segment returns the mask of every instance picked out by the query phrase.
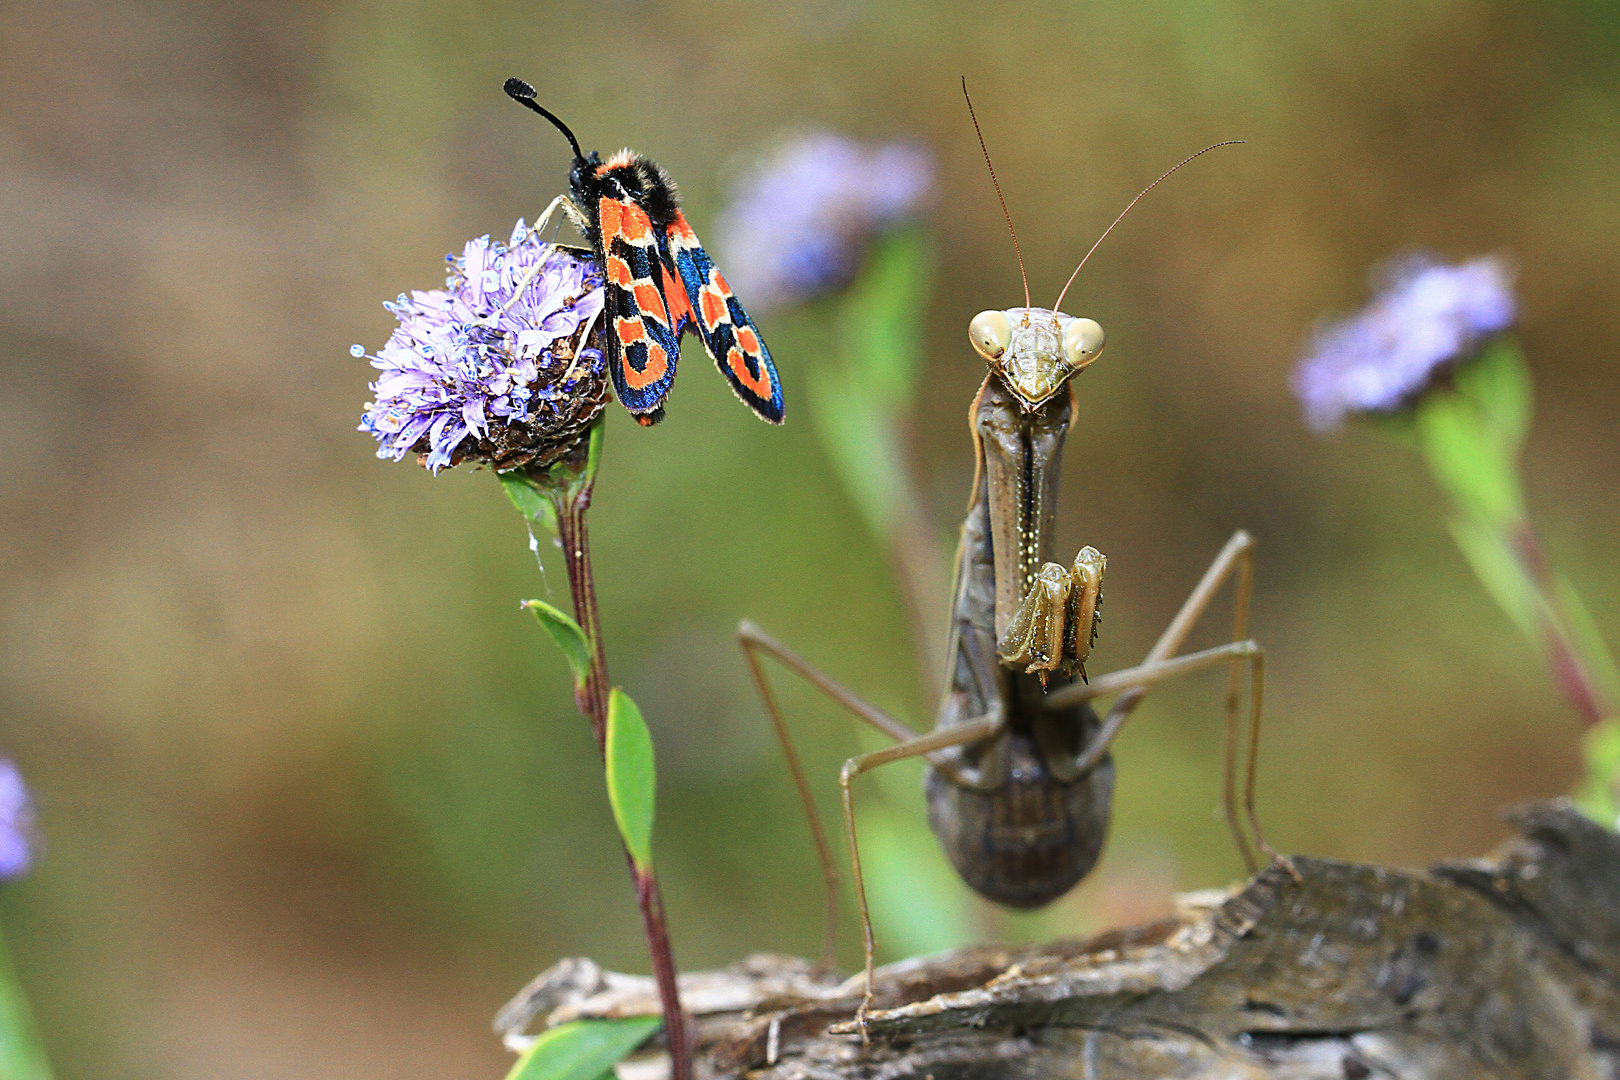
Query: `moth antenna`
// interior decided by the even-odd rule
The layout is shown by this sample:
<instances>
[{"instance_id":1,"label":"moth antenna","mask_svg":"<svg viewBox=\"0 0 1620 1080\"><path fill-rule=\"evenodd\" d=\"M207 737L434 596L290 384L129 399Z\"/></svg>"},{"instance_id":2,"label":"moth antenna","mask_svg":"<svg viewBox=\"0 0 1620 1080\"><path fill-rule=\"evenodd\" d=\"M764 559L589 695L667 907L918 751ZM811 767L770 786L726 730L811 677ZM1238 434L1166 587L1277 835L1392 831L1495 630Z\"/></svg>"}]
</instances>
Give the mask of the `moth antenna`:
<instances>
[{"instance_id":1,"label":"moth antenna","mask_svg":"<svg viewBox=\"0 0 1620 1080\"><path fill-rule=\"evenodd\" d=\"M514 100L537 113L549 121L563 133L572 148L576 160L585 160L584 155L577 140L571 130L556 116L536 103L537 92L529 83L517 78L510 78L505 81L503 88L506 94Z\"/></svg>"},{"instance_id":2,"label":"moth antenna","mask_svg":"<svg viewBox=\"0 0 1620 1080\"><path fill-rule=\"evenodd\" d=\"M1247 140L1229 140L1213 144L1189 156L1167 171L1136 196L1099 238L1081 261L1060 293L1053 311L1061 310L1063 299L1079 272L1091 255L1143 196L1176 171L1202 155L1222 146L1244 144Z\"/></svg>"},{"instance_id":3,"label":"moth antenna","mask_svg":"<svg viewBox=\"0 0 1620 1080\"><path fill-rule=\"evenodd\" d=\"M1023 283L1026 309L1030 306L1030 292L1019 243L1008 208L996 177L990 157L967 90L965 76L962 76L962 88L986 163L1012 237Z\"/></svg>"}]
</instances>

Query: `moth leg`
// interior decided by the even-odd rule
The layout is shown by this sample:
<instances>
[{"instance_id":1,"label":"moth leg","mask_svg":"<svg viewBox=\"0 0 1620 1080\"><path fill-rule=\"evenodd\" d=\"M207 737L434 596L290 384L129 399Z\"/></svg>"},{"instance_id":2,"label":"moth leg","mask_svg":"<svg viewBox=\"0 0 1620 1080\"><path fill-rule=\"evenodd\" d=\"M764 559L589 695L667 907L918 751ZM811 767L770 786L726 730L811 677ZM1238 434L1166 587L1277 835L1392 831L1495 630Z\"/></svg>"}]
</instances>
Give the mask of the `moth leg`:
<instances>
[{"instance_id":1,"label":"moth leg","mask_svg":"<svg viewBox=\"0 0 1620 1080\"><path fill-rule=\"evenodd\" d=\"M1236 844L1251 872L1258 863L1247 841L1251 835L1258 849L1298 877L1291 863L1265 840L1254 808L1265 656L1260 646L1246 637L1252 590L1254 541L1247 532L1239 529L1222 549L1140 666L1056 691L1046 698L1048 708L1060 708L1114 693L1121 694L1104 718L1095 738L1073 763L1077 776L1096 766L1151 685L1166 678L1212 666L1225 659L1230 665L1226 703L1226 742L1223 773L1223 807ZM1235 607L1231 644L1182 657L1174 656L1222 586L1235 577ZM1243 671L1246 665L1250 673L1250 712L1242 800L1248 835L1240 823L1237 780Z\"/></svg>"},{"instance_id":2,"label":"moth leg","mask_svg":"<svg viewBox=\"0 0 1620 1080\"><path fill-rule=\"evenodd\" d=\"M560 194L554 198L533 225L531 232L536 233L544 232L554 212L561 209L582 236L589 236L589 222L582 210L565 194Z\"/></svg>"},{"instance_id":3,"label":"moth leg","mask_svg":"<svg viewBox=\"0 0 1620 1080\"><path fill-rule=\"evenodd\" d=\"M560 381L560 385L566 385L569 379L573 378L583 357L583 353L590 344L591 337L603 313L604 309L599 308L596 313L592 315L585 325L583 332L578 335L578 345L573 359Z\"/></svg>"},{"instance_id":4,"label":"moth leg","mask_svg":"<svg viewBox=\"0 0 1620 1080\"><path fill-rule=\"evenodd\" d=\"M540 234L545 230L554 212L560 208L580 232L586 236L589 232L588 221L567 195L557 195L530 229L530 234ZM547 260L541 260L529 268L507 301L487 315L475 321L474 325L485 326L491 325L519 301L528 287L544 268Z\"/></svg>"}]
</instances>

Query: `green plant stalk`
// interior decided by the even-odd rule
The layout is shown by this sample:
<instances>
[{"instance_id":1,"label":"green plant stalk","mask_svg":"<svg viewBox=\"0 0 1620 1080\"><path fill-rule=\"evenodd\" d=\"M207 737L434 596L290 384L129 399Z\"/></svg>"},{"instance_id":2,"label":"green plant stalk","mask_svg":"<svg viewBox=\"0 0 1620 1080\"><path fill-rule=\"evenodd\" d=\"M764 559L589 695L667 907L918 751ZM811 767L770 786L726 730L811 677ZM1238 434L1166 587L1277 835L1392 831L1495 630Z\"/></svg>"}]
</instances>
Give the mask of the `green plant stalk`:
<instances>
[{"instance_id":1,"label":"green plant stalk","mask_svg":"<svg viewBox=\"0 0 1620 1080\"><path fill-rule=\"evenodd\" d=\"M949 594L948 573L920 486L908 463L909 430L921 369L922 324L932 286L932 243L923 229L909 228L877 238L851 286L819 314L830 330L829 348L839 356L839 364L811 369L809 387L815 429L834 469L868 526L886 547L900 583L924 686L935 688L944 677L944 659L933 643L942 639Z\"/></svg>"},{"instance_id":2,"label":"green plant stalk","mask_svg":"<svg viewBox=\"0 0 1620 1080\"><path fill-rule=\"evenodd\" d=\"M1487 590L1531 642L1541 650L1553 682L1585 725L1585 772L1576 800L1589 816L1613 828L1620 810L1620 716L1615 713L1614 663L1570 583L1548 571L1536 534L1526 520L1515 520L1498 528L1470 519L1460 506L1451 526L1457 544Z\"/></svg>"},{"instance_id":3,"label":"green plant stalk","mask_svg":"<svg viewBox=\"0 0 1620 1080\"><path fill-rule=\"evenodd\" d=\"M582 684L575 688L576 705L588 718L602 758L606 763L608 706L610 686L603 646L586 521L602 446L605 418L598 418L587 435L563 460L526 474L531 485L548 503L564 555L576 619L590 645L590 665ZM640 865L627 847L626 856L636 893L665 1022L665 1036L671 1059L671 1080L692 1080L692 1059L688 1029L679 997L676 968L660 891L652 865Z\"/></svg>"},{"instance_id":4,"label":"green plant stalk","mask_svg":"<svg viewBox=\"0 0 1620 1080\"><path fill-rule=\"evenodd\" d=\"M1505 335L1489 343L1478 357L1457 370L1451 387L1431 391L1416 409L1416 433L1431 472L1452 503L1451 532L1462 553L1487 590L1526 637L1542 651L1554 683L1586 726L1586 775L1580 788L1580 803L1591 816L1613 826L1620 803L1620 670L1572 585L1550 569L1527 513L1518 461L1533 411L1529 370L1515 342Z\"/></svg>"},{"instance_id":5,"label":"green plant stalk","mask_svg":"<svg viewBox=\"0 0 1620 1080\"><path fill-rule=\"evenodd\" d=\"M6 942L0 936L0 1080L51 1080L52 1074L29 1002L17 977Z\"/></svg>"}]
</instances>

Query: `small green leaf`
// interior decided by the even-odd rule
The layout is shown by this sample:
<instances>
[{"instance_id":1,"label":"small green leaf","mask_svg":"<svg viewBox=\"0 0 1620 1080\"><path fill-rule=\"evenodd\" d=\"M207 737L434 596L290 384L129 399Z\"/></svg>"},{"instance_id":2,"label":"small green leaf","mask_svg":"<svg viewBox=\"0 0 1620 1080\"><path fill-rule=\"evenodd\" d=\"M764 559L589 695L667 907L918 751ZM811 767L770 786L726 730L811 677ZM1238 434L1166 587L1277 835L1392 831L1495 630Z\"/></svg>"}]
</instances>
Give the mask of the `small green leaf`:
<instances>
[{"instance_id":1,"label":"small green leaf","mask_svg":"<svg viewBox=\"0 0 1620 1080\"><path fill-rule=\"evenodd\" d=\"M1424 455L1436 479L1463 513L1493 527L1501 527L1524 518L1523 501L1517 470L1516 453L1509 450L1487 425L1486 418L1459 394L1441 391L1429 394L1417 409L1417 426Z\"/></svg>"},{"instance_id":2,"label":"small green leaf","mask_svg":"<svg viewBox=\"0 0 1620 1080\"><path fill-rule=\"evenodd\" d=\"M626 847L640 871L651 868L651 839L655 807L656 780L653 743L641 713L631 698L618 688L613 688L609 702L606 742L606 777L611 806Z\"/></svg>"},{"instance_id":3,"label":"small green leaf","mask_svg":"<svg viewBox=\"0 0 1620 1080\"><path fill-rule=\"evenodd\" d=\"M507 496L513 505L528 521L545 525L551 531L556 532L555 511L550 501L537 488L533 479L520 469L496 474Z\"/></svg>"},{"instance_id":4,"label":"small green leaf","mask_svg":"<svg viewBox=\"0 0 1620 1080\"><path fill-rule=\"evenodd\" d=\"M520 606L532 612L537 620L562 651L571 669L577 689L582 686L590 670L592 655L591 645L584 631L572 617L545 601L535 599L522 601Z\"/></svg>"},{"instance_id":5,"label":"small green leaf","mask_svg":"<svg viewBox=\"0 0 1620 1080\"><path fill-rule=\"evenodd\" d=\"M1585 759L1585 775L1575 795L1575 802L1585 814L1612 830L1620 826L1617 816L1620 812L1620 716L1614 716L1588 729L1583 740L1583 755Z\"/></svg>"},{"instance_id":6,"label":"small green leaf","mask_svg":"<svg viewBox=\"0 0 1620 1080\"><path fill-rule=\"evenodd\" d=\"M1500 532L1472 518L1453 518L1448 524L1458 547L1486 589L1526 638L1539 648L1542 634L1539 623L1537 590L1520 561L1516 558L1508 541Z\"/></svg>"},{"instance_id":7,"label":"small green leaf","mask_svg":"<svg viewBox=\"0 0 1620 1080\"><path fill-rule=\"evenodd\" d=\"M1481 417L1484 426L1510 460L1516 459L1525 439L1531 421L1533 393L1528 366L1515 340L1504 335L1490 342L1479 357L1465 364L1457 371L1454 382L1457 394Z\"/></svg>"},{"instance_id":8,"label":"small green leaf","mask_svg":"<svg viewBox=\"0 0 1620 1080\"><path fill-rule=\"evenodd\" d=\"M635 1050L661 1026L661 1017L645 1016L611 1020L595 1019L576 1020L545 1031L520 1057L507 1076L507 1080L600 1080L604 1077L612 1078L612 1067Z\"/></svg>"}]
</instances>

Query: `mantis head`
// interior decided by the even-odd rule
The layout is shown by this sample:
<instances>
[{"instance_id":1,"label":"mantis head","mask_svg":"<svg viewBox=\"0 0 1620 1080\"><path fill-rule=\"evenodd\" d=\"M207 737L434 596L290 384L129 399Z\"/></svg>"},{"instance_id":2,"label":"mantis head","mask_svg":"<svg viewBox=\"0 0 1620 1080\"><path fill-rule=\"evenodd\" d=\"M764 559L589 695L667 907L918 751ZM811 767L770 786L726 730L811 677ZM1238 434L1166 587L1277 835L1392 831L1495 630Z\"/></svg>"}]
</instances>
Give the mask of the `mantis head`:
<instances>
[{"instance_id":1,"label":"mantis head","mask_svg":"<svg viewBox=\"0 0 1620 1080\"><path fill-rule=\"evenodd\" d=\"M1094 361L1105 345L1105 333L1096 321L1042 308L1025 307L981 312L970 321L969 336L972 345L1026 411L1037 410L1063 387L1070 377Z\"/></svg>"}]
</instances>

